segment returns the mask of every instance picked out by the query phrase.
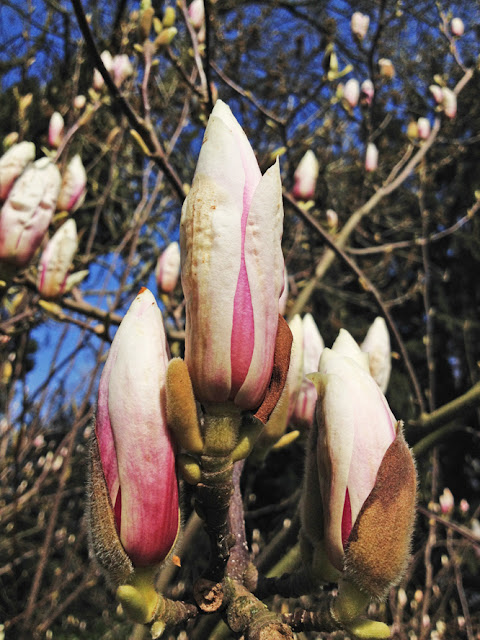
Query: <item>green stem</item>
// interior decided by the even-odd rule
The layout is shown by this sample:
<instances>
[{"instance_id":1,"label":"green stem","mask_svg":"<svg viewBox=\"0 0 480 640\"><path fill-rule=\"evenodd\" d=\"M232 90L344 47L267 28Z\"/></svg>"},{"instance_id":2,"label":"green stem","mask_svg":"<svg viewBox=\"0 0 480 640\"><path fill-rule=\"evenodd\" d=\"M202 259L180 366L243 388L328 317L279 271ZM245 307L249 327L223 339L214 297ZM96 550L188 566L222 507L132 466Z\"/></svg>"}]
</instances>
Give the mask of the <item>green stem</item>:
<instances>
[{"instance_id":1,"label":"green stem","mask_svg":"<svg viewBox=\"0 0 480 640\"><path fill-rule=\"evenodd\" d=\"M437 427L444 425L467 412L472 408L480 404L480 382L477 382L470 390L457 398L430 413L423 413L417 421L412 421L412 424L422 429L428 430L432 430Z\"/></svg>"},{"instance_id":2,"label":"green stem","mask_svg":"<svg viewBox=\"0 0 480 640\"><path fill-rule=\"evenodd\" d=\"M412 448L412 450L416 458L422 456L446 436L453 432L465 428L461 424L452 422L439 428L426 436L416 443Z\"/></svg>"}]
</instances>

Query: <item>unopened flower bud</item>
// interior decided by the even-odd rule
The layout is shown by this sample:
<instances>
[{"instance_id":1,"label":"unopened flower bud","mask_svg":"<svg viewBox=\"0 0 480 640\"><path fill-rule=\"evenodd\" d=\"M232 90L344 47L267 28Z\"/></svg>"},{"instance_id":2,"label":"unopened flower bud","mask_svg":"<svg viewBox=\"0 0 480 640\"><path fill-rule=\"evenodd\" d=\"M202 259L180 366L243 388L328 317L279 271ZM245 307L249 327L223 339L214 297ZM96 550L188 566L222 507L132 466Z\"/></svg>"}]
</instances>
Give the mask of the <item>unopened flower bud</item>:
<instances>
[{"instance_id":1,"label":"unopened flower bud","mask_svg":"<svg viewBox=\"0 0 480 640\"><path fill-rule=\"evenodd\" d=\"M326 216L327 224L330 230L336 230L338 226L338 214L332 209L328 209L326 212Z\"/></svg>"},{"instance_id":2,"label":"unopened flower bud","mask_svg":"<svg viewBox=\"0 0 480 640\"><path fill-rule=\"evenodd\" d=\"M368 31L370 20L369 16L361 13L362 12L355 12L351 18L351 28L352 34L360 40L364 39Z\"/></svg>"},{"instance_id":3,"label":"unopened flower bud","mask_svg":"<svg viewBox=\"0 0 480 640\"><path fill-rule=\"evenodd\" d=\"M43 298L54 298L60 295L65 291L68 273L74 256L78 246L76 224L74 220L70 219L65 222L57 231L48 243L41 256L38 273L37 286L39 292Z\"/></svg>"},{"instance_id":4,"label":"unopened flower bud","mask_svg":"<svg viewBox=\"0 0 480 640\"><path fill-rule=\"evenodd\" d=\"M393 79L395 75L395 69L393 64L390 59L385 58L381 58L378 62L380 73L381 76L386 79L389 80Z\"/></svg>"},{"instance_id":5,"label":"unopened flower bud","mask_svg":"<svg viewBox=\"0 0 480 640\"><path fill-rule=\"evenodd\" d=\"M463 35L465 30L464 25L462 19L458 17L454 17L451 21L451 31L453 36L459 37Z\"/></svg>"},{"instance_id":6,"label":"unopened flower bud","mask_svg":"<svg viewBox=\"0 0 480 640\"><path fill-rule=\"evenodd\" d=\"M361 90L360 101L362 105L369 106L371 105L373 100L374 94L374 87L373 83L370 79L366 79L361 86Z\"/></svg>"},{"instance_id":7,"label":"unopened flower bud","mask_svg":"<svg viewBox=\"0 0 480 640\"><path fill-rule=\"evenodd\" d=\"M64 120L62 116L59 112L55 111L52 115L50 119L48 133L48 141L50 146L54 148L58 148L62 142L64 131Z\"/></svg>"},{"instance_id":8,"label":"unopened flower bud","mask_svg":"<svg viewBox=\"0 0 480 640\"><path fill-rule=\"evenodd\" d=\"M454 497L452 493L449 488L444 488L444 492L440 495L439 500L441 511L443 515L449 515L452 513L454 506Z\"/></svg>"},{"instance_id":9,"label":"unopened flower bud","mask_svg":"<svg viewBox=\"0 0 480 640\"><path fill-rule=\"evenodd\" d=\"M316 184L319 172L319 163L313 151L309 149L302 158L294 174L294 186L292 192L296 199L307 201L313 197L315 193Z\"/></svg>"},{"instance_id":10,"label":"unopened flower bud","mask_svg":"<svg viewBox=\"0 0 480 640\"><path fill-rule=\"evenodd\" d=\"M445 115L450 119L454 118L457 112L457 97L455 93L450 88L444 87L442 91L443 98L442 99L442 103Z\"/></svg>"},{"instance_id":11,"label":"unopened flower bud","mask_svg":"<svg viewBox=\"0 0 480 640\"><path fill-rule=\"evenodd\" d=\"M188 8L188 14L190 22L194 28L198 31L204 26L205 14L204 0L193 0L190 4Z\"/></svg>"},{"instance_id":12,"label":"unopened flower bud","mask_svg":"<svg viewBox=\"0 0 480 640\"><path fill-rule=\"evenodd\" d=\"M438 104L442 103L443 99L443 91L441 87L438 85L434 84L429 86L429 89L432 94L434 98L436 103Z\"/></svg>"},{"instance_id":13,"label":"unopened flower bud","mask_svg":"<svg viewBox=\"0 0 480 640\"><path fill-rule=\"evenodd\" d=\"M460 502L459 507L460 511L464 514L468 513L470 506L467 500L463 499Z\"/></svg>"},{"instance_id":14,"label":"unopened flower bud","mask_svg":"<svg viewBox=\"0 0 480 640\"><path fill-rule=\"evenodd\" d=\"M358 80L354 78L350 78L346 83L344 89L344 97L348 104L353 108L357 106L360 94L360 89L359 85Z\"/></svg>"},{"instance_id":15,"label":"unopened flower bud","mask_svg":"<svg viewBox=\"0 0 480 640\"><path fill-rule=\"evenodd\" d=\"M86 96L81 94L78 95L74 97L73 105L76 109L80 110L84 108L86 103Z\"/></svg>"},{"instance_id":16,"label":"unopened flower bud","mask_svg":"<svg viewBox=\"0 0 480 640\"><path fill-rule=\"evenodd\" d=\"M26 266L33 256L40 244L52 218L60 187L61 178L57 167L46 158L38 160L25 170L15 183L8 196L1 210L0 217L0 260L22 267Z\"/></svg>"},{"instance_id":17,"label":"unopened flower bud","mask_svg":"<svg viewBox=\"0 0 480 640\"><path fill-rule=\"evenodd\" d=\"M34 160L35 154L35 145L31 142L24 141L13 145L0 157L0 200L5 200L15 181L22 173L27 165Z\"/></svg>"},{"instance_id":18,"label":"unopened flower bud","mask_svg":"<svg viewBox=\"0 0 480 640\"><path fill-rule=\"evenodd\" d=\"M371 142L368 143L365 157L365 171L370 172L375 171L378 167L378 150L375 144Z\"/></svg>"},{"instance_id":19,"label":"unopened flower bud","mask_svg":"<svg viewBox=\"0 0 480 640\"><path fill-rule=\"evenodd\" d=\"M391 349L389 332L385 320L381 317L377 317L371 325L361 346L361 350L369 355L369 369L372 376L379 386L383 393L385 393L389 382L391 370Z\"/></svg>"},{"instance_id":20,"label":"unopened flower bud","mask_svg":"<svg viewBox=\"0 0 480 640\"><path fill-rule=\"evenodd\" d=\"M418 136L421 140L425 140L429 137L431 130L430 123L428 119L424 117L420 117L417 122Z\"/></svg>"},{"instance_id":21,"label":"unopened flower bud","mask_svg":"<svg viewBox=\"0 0 480 640\"><path fill-rule=\"evenodd\" d=\"M104 80L101 74L98 69L94 69L93 84L92 82L93 87L96 91L100 91L104 85ZM101 58L104 65L107 71L111 73L113 62L113 58L108 50L104 50L101 54Z\"/></svg>"},{"instance_id":22,"label":"unopened flower bud","mask_svg":"<svg viewBox=\"0 0 480 640\"><path fill-rule=\"evenodd\" d=\"M175 289L180 273L180 248L178 242L173 242L165 249L158 259L155 274L158 290L163 293L170 293Z\"/></svg>"},{"instance_id":23,"label":"unopened flower bud","mask_svg":"<svg viewBox=\"0 0 480 640\"><path fill-rule=\"evenodd\" d=\"M64 173L60 192L57 203L57 210L74 211L82 205L86 194L86 185L87 179L86 172L79 154L76 154L70 161L67 166Z\"/></svg>"},{"instance_id":24,"label":"unopened flower bud","mask_svg":"<svg viewBox=\"0 0 480 640\"><path fill-rule=\"evenodd\" d=\"M113 80L116 86L120 87L127 78L132 75L134 70L129 58L127 54L120 54L114 56L112 63L111 71L113 76Z\"/></svg>"}]
</instances>

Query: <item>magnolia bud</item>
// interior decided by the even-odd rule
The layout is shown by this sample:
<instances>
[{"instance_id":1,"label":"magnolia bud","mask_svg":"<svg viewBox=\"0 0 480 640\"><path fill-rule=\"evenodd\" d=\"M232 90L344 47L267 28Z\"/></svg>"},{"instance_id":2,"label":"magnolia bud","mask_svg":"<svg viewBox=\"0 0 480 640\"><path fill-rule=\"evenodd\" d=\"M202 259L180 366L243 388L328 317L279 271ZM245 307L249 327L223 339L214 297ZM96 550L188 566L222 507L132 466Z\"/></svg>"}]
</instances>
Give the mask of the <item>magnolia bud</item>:
<instances>
[{"instance_id":1,"label":"magnolia bud","mask_svg":"<svg viewBox=\"0 0 480 640\"><path fill-rule=\"evenodd\" d=\"M98 69L94 69L93 81L92 86L97 91L101 90L104 84L104 80L101 74ZM109 51L107 49L101 53L101 58L104 65L107 71L110 72L112 68L113 59Z\"/></svg>"},{"instance_id":2,"label":"magnolia bud","mask_svg":"<svg viewBox=\"0 0 480 640\"><path fill-rule=\"evenodd\" d=\"M5 200L16 179L21 175L25 168L35 158L35 143L23 141L10 147L7 152L0 157L0 200Z\"/></svg>"},{"instance_id":3,"label":"magnolia bud","mask_svg":"<svg viewBox=\"0 0 480 640\"><path fill-rule=\"evenodd\" d=\"M312 198L315 193L316 184L319 172L319 163L313 151L309 149L302 158L294 174L294 186L292 192L295 198L306 201Z\"/></svg>"},{"instance_id":4,"label":"magnolia bud","mask_svg":"<svg viewBox=\"0 0 480 640\"><path fill-rule=\"evenodd\" d=\"M57 210L75 211L83 203L86 193L86 185L87 179L86 172L79 154L76 154L70 161L66 168L63 178L60 192L57 203Z\"/></svg>"},{"instance_id":5,"label":"magnolia bud","mask_svg":"<svg viewBox=\"0 0 480 640\"><path fill-rule=\"evenodd\" d=\"M417 122L418 136L420 139L424 140L428 138L430 134L431 128L430 123L428 119L424 117L420 117Z\"/></svg>"},{"instance_id":6,"label":"magnolia bud","mask_svg":"<svg viewBox=\"0 0 480 640\"><path fill-rule=\"evenodd\" d=\"M336 230L338 226L338 214L332 209L328 209L326 212L326 216L327 224L330 230Z\"/></svg>"},{"instance_id":7,"label":"magnolia bud","mask_svg":"<svg viewBox=\"0 0 480 640\"><path fill-rule=\"evenodd\" d=\"M120 54L113 57L112 66L111 72L112 72L114 82L117 87L120 87L127 78L132 75L134 70L129 58L127 54Z\"/></svg>"},{"instance_id":8,"label":"magnolia bud","mask_svg":"<svg viewBox=\"0 0 480 640\"><path fill-rule=\"evenodd\" d=\"M357 106L360 94L360 89L359 85L358 80L354 78L350 78L345 85L344 90L344 97L348 104L353 108Z\"/></svg>"},{"instance_id":9,"label":"magnolia bud","mask_svg":"<svg viewBox=\"0 0 480 640\"><path fill-rule=\"evenodd\" d=\"M57 231L48 243L41 256L38 273L37 284L38 292L45 298L53 298L59 296L65 291L67 280L67 276L78 245L76 225L75 220L71 219L65 222Z\"/></svg>"},{"instance_id":10,"label":"magnolia bud","mask_svg":"<svg viewBox=\"0 0 480 640\"><path fill-rule=\"evenodd\" d=\"M463 35L465 30L463 21L458 17L454 17L451 21L451 29L452 35L459 37Z\"/></svg>"},{"instance_id":11,"label":"magnolia bud","mask_svg":"<svg viewBox=\"0 0 480 640\"><path fill-rule=\"evenodd\" d=\"M371 325L361 346L361 350L369 355L369 369L372 376L379 386L383 393L385 393L389 383L391 368L391 354L390 337L385 320L381 317L377 317Z\"/></svg>"},{"instance_id":12,"label":"magnolia bud","mask_svg":"<svg viewBox=\"0 0 480 640\"><path fill-rule=\"evenodd\" d=\"M457 112L457 97L455 93L449 88L445 87L442 91L442 103L445 115L450 119L454 118Z\"/></svg>"},{"instance_id":13,"label":"magnolia bud","mask_svg":"<svg viewBox=\"0 0 480 640\"><path fill-rule=\"evenodd\" d=\"M390 59L382 58L378 61L379 66L380 74L384 79L390 80L394 78L395 74L395 69L393 64Z\"/></svg>"},{"instance_id":14,"label":"magnolia bud","mask_svg":"<svg viewBox=\"0 0 480 640\"><path fill-rule=\"evenodd\" d=\"M370 79L366 79L361 86L361 92L360 101L362 105L369 106L371 105L373 100L374 94L374 87L373 83Z\"/></svg>"},{"instance_id":15,"label":"magnolia bud","mask_svg":"<svg viewBox=\"0 0 480 640\"><path fill-rule=\"evenodd\" d=\"M438 85L434 84L436 85L431 85L430 84L429 89L432 94L434 98L436 103L439 104L442 102L443 98L443 92L442 88Z\"/></svg>"},{"instance_id":16,"label":"magnolia bud","mask_svg":"<svg viewBox=\"0 0 480 640\"><path fill-rule=\"evenodd\" d=\"M368 15L363 14L360 12L355 12L351 18L351 30L354 36L360 40L364 39L367 33L369 26L370 19Z\"/></svg>"},{"instance_id":17,"label":"magnolia bud","mask_svg":"<svg viewBox=\"0 0 480 640\"><path fill-rule=\"evenodd\" d=\"M73 104L76 109L80 110L84 108L86 103L86 97L87 96L79 94L81 95L77 95L74 99Z\"/></svg>"},{"instance_id":18,"label":"magnolia bud","mask_svg":"<svg viewBox=\"0 0 480 640\"><path fill-rule=\"evenodd\" d=\"M173 242L165 249L158 259L155 274L157 285L159 292L170 293L175 289L180 273L180 248L178 242Z\"/></svg>"},{"instance_id":19,"label":"magnolia bud","mask_svg":"<svg viewBox=\"0 0 480 640\"><path fill-rule=\"evenodd\" d=\"M193 0L188 8L188 14L190 22L197 31L201 29L204 25L205 15L204 0Z\"/></svg>"},{"instance_id":20,"label":"magnolia bud","mask_svg":"<svg viewBox=\"0 0 480 640\"><path fill-rule=\"evenodd\" d=\"M62 116L59 112L55 111L50 118L48 134L48 141L50 146L54 148L58 148L62 142L64 131L64 120Z\"/></svg>"},{"instance_id":21,"label":"magnolia bud","mask_svg":"<svg viewBox=\"0 0 480 640\"><path fill-rule=\"evenodd\" d=\"M365 159L365 169L368 173L376 170L378 166L378 149L374 143L370 142L367 146L366 154Z\"/></svg>"},{"instance_id":22,"label":"magnolia bud","mask_svg":"<svg viewBox=\"0 0 480 640\"><path fill-rule=\"evenodd\" d=\"M442 495L440 495L439 500L440 505L442 514L446 515L450 515L454 508L454 497L452 493L448 488L444 488Z\"/></svg>"}]
</instances>

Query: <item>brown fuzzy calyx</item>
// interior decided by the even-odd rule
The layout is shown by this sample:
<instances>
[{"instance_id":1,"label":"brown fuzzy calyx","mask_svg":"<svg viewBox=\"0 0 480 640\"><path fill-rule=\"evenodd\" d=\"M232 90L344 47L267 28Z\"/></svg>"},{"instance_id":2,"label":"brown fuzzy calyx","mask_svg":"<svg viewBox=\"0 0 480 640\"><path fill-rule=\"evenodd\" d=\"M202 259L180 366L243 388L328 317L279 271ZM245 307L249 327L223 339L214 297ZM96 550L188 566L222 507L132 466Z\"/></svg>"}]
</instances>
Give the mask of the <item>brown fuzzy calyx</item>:
<instances>
[{"instance_id":1,"label":"brown fuzzy calyx","mask_svg":"<svg viewBox=\"0 0 480 640\"><path fill-rule=\"evenodd\" d=\"M416 471L412 454L400 432L385 454L378 472L375 486L362 507L350 535L345 554L345 576L362 590L379 599L383 598L390 587L398 582L405 570L408 558L415 514L416 490Z\"/></svg>"},{"instance_id":2,"label":"brown fuzzy calyx","mask_svg":"<svg viewBox=\"0 0 480 640\"><path fill-rule=\"evenodd\" d=\"M89 535L89 544L92 554L104 571L111 586L115 588L127 582L129 577L133 572L134 568L120 540L116 529L113 510L101 462L97 439L94 430L89 449L89 474L87 496L87 516Z\"/></svg>"}]
</instances>

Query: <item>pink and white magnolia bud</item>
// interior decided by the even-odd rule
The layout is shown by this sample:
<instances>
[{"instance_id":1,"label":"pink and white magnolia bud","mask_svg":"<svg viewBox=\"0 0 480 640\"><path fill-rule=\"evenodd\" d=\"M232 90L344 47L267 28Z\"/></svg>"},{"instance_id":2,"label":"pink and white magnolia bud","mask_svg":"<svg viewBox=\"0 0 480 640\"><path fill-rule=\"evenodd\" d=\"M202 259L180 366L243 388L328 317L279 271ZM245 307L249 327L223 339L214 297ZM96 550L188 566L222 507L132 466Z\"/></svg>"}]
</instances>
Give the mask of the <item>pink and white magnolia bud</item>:
<instances>
[{"instance_id":1,"label":"pink and white magnolia bud","mask_svg":"<svg viewBox=\"0 0 480 640\"><path fill-rule=\"evenodd\" d=\"M457 97L455 93L450 88L444 87L442 91L442 103L445 115L451 119L455 117L457 112Z\"/></svg>"},{"instance_id":2,"label":"pink and white magnolia bud","mask_svg":"<svg viewBox=\"0 0 480 640\"><path fill-rule=\"evenodd\" d=\"M205 13L204 0L193 0L190 4L188 8L188 14L190 22L194 28L198 31L204 26L205 17Z\"/></svg>"},{"instance_id":3,"label":"pink and white magnolia bud","mask_svg":"<svg viewBox=\"0 0 480 640\"><path fill-rule=\"evenodd\" d=\"M94 71L92 87L97 91L101 90L104 85L104 81L103 77L99 71L95 67ZM108 72L111 72L113 63L113 58L108 50L104 50L100 56L105 67Z\"/></svg>"},{"instance_id":4,"label":"pink and white magnolia bud","mask_svg":"<svg viewBox=\"0 0 480 640\"><path fill-rule=\"evenodd\" d=\"M378 167L378 149L374 143L370 142L367 146L365 158L365 171L370 172L375 171Z\"/></svg>"},{"instance_id":5,"label":"pink and white magnolia bud","mask_svg":"<svg viewBox=\"0 0 480 640\"><path fill-rule=\"evenodd\" d=\"M323 505L325 548L331 564L361 589L376 597L382 597L391 585L398 580L406 565L415 510L416 473L411 455L403 439L399 426L379 388L370 375L351 358L329 349L324 349L320 358L319 375L313 377L318 387L317 422L318 426L317 453L318 475ZM385 535L388 523L395 535Z\"/></svg>"},{"instance_id":6,"label":"pink and white magnolia bud","mask_svg":"<svg viewBox=\"0 0 480 640\"><path fill-rule=\"evenodd\" d=\"M354 78L350 78L346 83L344 89L344 97L348 104L353 108L357 106L360 95L360 89L359 85L358 80Z\"/></svg>"},{"instance_id":7,"label":"pink and white magnolia bud","mask_svg":"<svg viewBox=\"0 0 480 640\"><path fill-rule=\"evenodd\" d=\"M450 515L454 508L454 497L452 493L449 488L444 488L444 492L440 495L439 500L441 511L443 515Z\"/></svg>"},{"instance_id":8,"label":"pink and white magnolia bud","mask_svg":"<svg viewBox=\"0 0 480 640\"><path fill-rule=\"evenodd\" d=\"M332 209L328 209L326 212L326 217L328 228L335 231L338 226L338 214Z\"/></svg>"},{"instance_id":9,"label":"pink and white magnolia bud","mask_svg":"<svg viewBox=\"0 0 480 640\"><path fill-rule=\"evenodd\" d=\"M294 174L294 186L292 191L293 195L296 199L307 201L313 197L315 193L316 184L319 173L319 163L313 151L309 149L302 158Z\"/></svg>"},{"instance_id":10,"label":"pink and white magnolia bud","mask_svg":"<svg viewBox=\"0 0 480 640\"><path fill-rule=\"evenodd\" d=\"M279 299L279 314L284 316L286 309L289 293L289 285L287 269L285 266L284 271L284 285L283 290Z\"/></svg>"},{"instance_id":11,"label":"pink and white magnolia bud","mask_svg":"<svg viewBox=\"0 0 480 640\"><path fill-rule=\"evenodd\" d=\"M43 298L54 298L65 292L68 274L74 256L77 250L78 244L76 224L74 220L70 219L65 222L56 232L48 243L42 254L39 265L37 281L37 289Z\"/></svg>"},{"instance_id":12,"label":"pink and white magnolia bud","mask_svg":"<svg viewBox=\"0 0 480 640\"><path fill-rule=\"evenodd\" d=\"M370 20L369 16L361 13L362 12L355 12L351 18L351 28L352 34L360 40L364 39L368 31Z\"/></svg>"},{"instance_id":13,"label":"pink and white magnolia bud","mask_svg":"<svg viewBox=\"0 0 480 640\"><path fill-rule=\"evenodd\" d=\"M175 542L179 526L178 493L173 445L167 428L164 401L165 376L169 358L161 313L151 292L143 288L134 300L118 329L110 349L100 381L95 429L101 463L109 495L117 532L124 549L135 568L157 564L167 556Z\"/></svg>"},{"instance_id":14,"label":"pink and white magnolia bud","mask_svg":"<svg viewBox=\"0 0 480 640\"><path fill-rule=\"evenodd\" d=\"M181 260L180 255L180 248L178 242L173 242L163 251L158 260L155 272L156 281L159 292L166 293L170 293L175 289L180 273L180 264Z\"/></svg>"},{"instance_id":15,"label":"pink and white magnolia bud","mask_svg":"<svg viewBox=\"0 0 480 640\"><path fill-rule=\"evenodd\" d=\"M374 92L374 87L373 83L369 78L362 82L361 88L360 101L362 105L369 106L372 104L373 99L375 91Z\"/></svg>"},{"instance_id":16,"label":"pink and white magnolia bud","mask_svg":"<svg viewBox=\"0 0 480 640\"><path fill-rule=\"evenodd\" d=\"M429 86L429 89L433 96L436 103L438 104L442 103L443 99L443 92L442 88L438 85L434 84Z\"/></svg>"},{"instance_id":17,"label":"pink and white magnolia bud","mask_svg":"<svg viewBox=\"0 0 480 640\"><path fill-rule=\"evenodd\" d=\"M465 499L461 499L459 506L460 511L464 514L468 513L470 506L467 500Z\"/></svg>"},{"instance_id":18,"label":"pink and white magnolia bud","mask_svg":"<svg viewBox=\"0 0 480 640\"><path fill-rule=\"evenodd\" d=\"M0 200L5 200L16 179L20 176L26 167L35 157L35 145L31 142L23 141L12 146L0 157Z\"/></svg>"},{"instance_id":19,"label":"pink and white magnolia bud","mask_svg":"<svg viewBox=\"0 0 480 640\"><path fill-rule=\"evenodd\" d=\"M48 133L48 142L50 146L54 148L58 148L62 142L64 133L64 120L62 116L59 112L55 111L52 115L50 119Z\"/></svg>"},{"instance_id":20,"label":"pink and white magnolia bud","mask_svg":"<svg viewBox=\"0 0 480 640\"><path fill-rule=\"evenodd\" d=\"M365 338L361 346L361 350L369 355L369 369L372 376L379 386L382 392L385 393L389 382L391 370L391 349L389 332L385 320L381 317L377 317L369 328Z\"/></svg>"},{"instance_id":21,"label":"pink and white magnolia bud","mask_svg":"<svg viewBox=\"0 0 480 640\"><path fill-rule=\"evenodd\" d=\"M457 37L461 37L464 33L465 28L462 19L458 17L454 17L451 21L451 29L452 35L453 35Z\"/></svg>"},{"instance_id":22,"label":"pink and white magnolia bud","mask_svg":"<svg viewBox=\"0 0 480 640\"><path fill-rule=\"evenodd\" d=\"M197 399L202 402L224 402L231 400L242 409L259 408L271 379L278 322L278 303L283 284L284 263L281 247L283 220L282 191L278 161L262 176L252 149L244 132L225 103L218 99L209 119L192 186L183 206L180 229L180 240L182 260L182 282L186 305L186 360Z\"/></svg>"},{"instance_id":23,"label":"pink and white magnolia bud","mask_svg":"<svg viewBox=\"0 0 480 640\"><path fill-rule=\"evenodd\" d=\"M393 64L390 59L385 58L381 58L378 62L380 74L384 79L390 80L395 77L395 69Z\"/></svg>"},{"instance_id":24,"label":"pink and white magnolia bud","mask_svg":"<svg viewBox=\"0 0 480 640\"><path fill-rule=\"evenodd\" d=\"M425 140L429 137L431 130L430 123L428 119L424 117L420 117L417 122L417 130L419 139Z\"/></svg>"},{"instance_id":25,"label":"pink and white magnolia bud","mask_svg":"<svg viewBox=\"0 0 480 640\"><path fill-rule=\"evenodd\" d=\"M132 75L134 70L129 58L127 54L114 55L112 63L111 72L113 76L113 80L116 86L120 87L126 79Z\"/></svg>"},{"instance_id":26,"label":"pink and white magnolia bud","mask_svg":"<svg viewBox=\"0 0 480 640\"><path fill-rule=\"evenodd\" d=\"M60 187L61 177L57 168L48 158L41 158L28 167L16 181L10 193L1 210L0 217L0 259L18 267L26 266L39 246L49 225L53 215Z\"/></svg>"},{"instance_id":27,"label":"pink and white magnolia bud","mask_svg":"<svg viewBox=\"0 0 480 640\"><path fill-rule=\"evenodd\" d=\"M314 384L308 379L305 376L318 370L318 365L321 354L324 348L324 341L311 314L306 314L303 319L303 378L291 420L292 424L301 429L307 429L311 427L313 420L317 398L317 392Z\"/></svg>"},{"instance_id":28,"label":"pink and white magnolia bud","mask_svg":"<svg viewBox=\"0 0 480 640\"><path fill-rule=\"evenodd\" d=\"M60 192L57 202L57 210L74 211L82 205L86 194L86 187L87 179L86 172L79 154L76 154L70 161L67 166L64 173Z\"/></svg>"},{"instance_id":29,"label":"pink and white magnolia bud","mask_svg":"<svg viewBox=\"0 0 480 640\"><path fill-rule=\"evenodd\" d=\"M354 360L364 371L369 372L369 358L367 354L362 351L357 343L348 331L342 328L332 346L332 350L337 354Z\"/></svg>"},{"instance_id":30,"label":"pink and white magnolia bud","mask_svg":"<svg viewBox=\"0 0 480 640\"><path fill-rule=\"evenodd\" d=\"M80 94L76 96L75 97L73 101L73 105L76 109L80 110L84 108L86 104L86 96L81 94Z\"/></svg>"}]
</instances>

